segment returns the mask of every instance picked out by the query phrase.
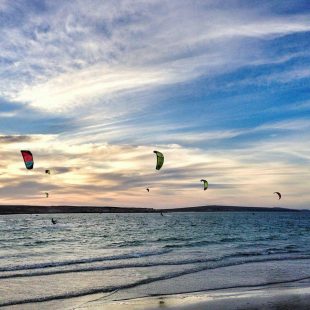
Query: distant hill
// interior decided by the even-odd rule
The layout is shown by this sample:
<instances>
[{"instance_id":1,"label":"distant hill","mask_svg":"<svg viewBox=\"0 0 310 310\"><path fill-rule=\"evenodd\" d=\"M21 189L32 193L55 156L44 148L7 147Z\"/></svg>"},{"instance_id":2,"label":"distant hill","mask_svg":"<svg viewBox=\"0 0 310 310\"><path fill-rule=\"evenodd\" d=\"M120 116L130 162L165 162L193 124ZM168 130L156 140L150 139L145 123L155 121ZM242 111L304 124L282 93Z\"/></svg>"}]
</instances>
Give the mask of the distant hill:
<instances>
[{"instance_id":1,"label":"distant hill","mask_svg":"<svg viewBox=\"0 0 310 310\"><path fill-rule=\"evenodd\" d=\"M238 211L247 212L296 212L300 210L292 209L275 207L271 208L263 207L256 207L234 206L225 206L215 205L212 205L208 206L203 206L184 208L176 208L172 210L175 212L234 212ZM171 209L167 209L168 212Z\"/></svg>"},{"instance_id":2,"label":"distant hill","mask_svg":"<svg viewBox=\"0 0 310 310\"><path fill-rule=\"evenodd\" d=\"M181 208L167 209L138 208L111 207L109 206L100 207L90 206L39 206L17 205L0 205L0 215L11 214L41 214L64 213L147 213L170 212L168 213L177 212L245 212L300 212L301 210L282 208L251 207L231 206L222 206L216 205Z\"/></svg>"},{"instance_id":3,"label":"distant hill","mask_svg":"<svg viewBox=\"0 0 310 310\"><path fill-rule=\"evenodd\" d=\"M39 206L17 205L0 205L0 214L39 214L62 213L143 213L154 212L154 210L150 208L130 208L112 207L106 206L102 207L88 206Z\"/></svg>"}]
</instances>

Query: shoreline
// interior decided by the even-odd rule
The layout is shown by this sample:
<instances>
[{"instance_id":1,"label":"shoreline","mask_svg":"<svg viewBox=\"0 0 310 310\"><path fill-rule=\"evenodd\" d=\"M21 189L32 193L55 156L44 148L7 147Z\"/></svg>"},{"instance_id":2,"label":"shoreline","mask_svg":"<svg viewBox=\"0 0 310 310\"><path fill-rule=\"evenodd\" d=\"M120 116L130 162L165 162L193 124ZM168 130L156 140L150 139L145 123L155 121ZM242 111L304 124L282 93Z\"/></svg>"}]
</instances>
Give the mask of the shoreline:
<instances>
[{"instance_id":1,"label":"shoreline","mask_svg":"<svg viewBox=\"0 0 310 310\"><path fill-rule=\"evenodd\" d=\"M141 310L145 309L152 310L165 308L166 309L200 310L209 309L207 310L226 309L278 309L303 309L309 309L310 303L310 282L302 284L302 280L296 286L277 285L249 287L230 289L222 289L210 291L211 290L196 292L154 296L106 302L104 300L107 296L88 301L82 305L78 305L72 308L65 308L68 310L97 310L101 309L118 310Z\"/></svg>"},{"instance_id":2,"label":"shoreline","mask_svg":"<svg viewBox=\"0 0 310 310\"><path fill-rule=\"evenodd\" d=\"M99 293L73 298L43 302L29 303L18 305L14 305L1 307L1 309L8 310L52 309L75 310L99 310L103 309L112 310L154 310L158 309L185 310L215 310L219 309L223 310L260 309L284 309L305 310L310 308L310 278L297 281L293 281L277 284L238 287L234 288L224 288L181 293L165 294L132 298L117 299L113 299L113 295L118 293L118 291L107 293Z\"/></svg>"}]
</instances>

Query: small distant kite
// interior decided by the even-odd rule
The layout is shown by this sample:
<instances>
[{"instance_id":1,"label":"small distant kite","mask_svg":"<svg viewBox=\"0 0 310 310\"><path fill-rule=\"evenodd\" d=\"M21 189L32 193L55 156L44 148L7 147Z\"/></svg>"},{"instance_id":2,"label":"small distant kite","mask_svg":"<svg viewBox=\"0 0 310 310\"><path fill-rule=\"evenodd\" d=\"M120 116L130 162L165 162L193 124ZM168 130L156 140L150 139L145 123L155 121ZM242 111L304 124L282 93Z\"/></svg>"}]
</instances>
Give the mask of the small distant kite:
<instances>
[{"instance_id":1,"label":"small distant kite","mask_svg":"<svg viewBox=\"0 0 310 310\"><path fill-rule=\"evenodd\" d=\"M45 192L46 198L50 197L49 196L49 193L47 192Z\"/></svg>"},{"instance_id":2,"label":"small distant kite","mask_svg":"<svg viewBox=\"0 0 310 310\"><path fill-rule=\"evenodd\" d=\"M51 172L49 172L51 171L47 169L46 171L45 169L45 174L49 174L49 176Z\"/></svg>"},{"instance_id":3,"label":"small distant kite","mask_svg":"<svg viewBox=\"0 0 310 310\"><path fill-rule=\"evenodd\" d=\"M29 170L33 169L34 163L33 157L32 153L28 150L21 150L22 157L23 157L26 168Z\"/></svg>"},{"instance_id":4,"label":"small distant kite","mask_svg":"<svg viewBox=\"0 0 310 310\"><path fill-rule=\"evenodd\" d=\"M277 194L278 196L278 200L280 200L282 196L280 192L275 192L272 194Z\"/></svg>"},{"instance_id":5,"label":"small distant kite","mask_svg":"<svg viewBox=\"0 0 310 310\"><path fill-rule=\"evenodd\" d=\"M208 181L204 179L199 180L204 183L204 189L205 191L208 187Z\"/></svg>"},{"instance_id":6,"label":"small distant kite","mask_svg":"<svg viewBox=\"0 0 310 310\"><path fill-rule=\"evenodd\" d=\"M149 188L147 188L145 189L149 192L150 191Z\"/></svg>"},{"instance_id":7,"label":"small distant kite","mask_svg":"<svg viewBox=\"0 0 310 310\"><path fill-rule=\"evenodd\" d=\"M164 161L164 156L161 152L157 151L153 151L156 155L157 157L156 170L160 170L163 165Z\"/></svg>"},{"instance_id":8,"label":"small distant kite","mask_svg":"<svg viewBox=\"0 0 310 310\"><path fill-rule=\"evenodd\" d=\"M51 221L53 225L57 224L57 219L56 221L53 217L51 220Z\"/></svg>"}]
</instances>

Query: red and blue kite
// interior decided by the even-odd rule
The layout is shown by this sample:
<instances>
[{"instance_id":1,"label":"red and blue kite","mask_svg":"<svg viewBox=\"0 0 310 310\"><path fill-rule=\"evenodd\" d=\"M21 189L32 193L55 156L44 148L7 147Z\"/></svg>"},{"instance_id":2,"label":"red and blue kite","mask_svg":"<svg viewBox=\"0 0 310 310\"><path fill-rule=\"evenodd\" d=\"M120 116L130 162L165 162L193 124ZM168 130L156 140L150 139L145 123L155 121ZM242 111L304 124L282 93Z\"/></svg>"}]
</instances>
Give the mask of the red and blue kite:
<instances>
[{"instance_id":1,"label":"red and blue kite","mask_svg":"<svg viewBox=\"0 0 310 310\"><path fill-rule=\"evenodd\" d=\"M32 153L28 150L21 150L21 153L23 157L26 168L29 170L33 169L34 162Z\"/></svg>"}]
</instances>

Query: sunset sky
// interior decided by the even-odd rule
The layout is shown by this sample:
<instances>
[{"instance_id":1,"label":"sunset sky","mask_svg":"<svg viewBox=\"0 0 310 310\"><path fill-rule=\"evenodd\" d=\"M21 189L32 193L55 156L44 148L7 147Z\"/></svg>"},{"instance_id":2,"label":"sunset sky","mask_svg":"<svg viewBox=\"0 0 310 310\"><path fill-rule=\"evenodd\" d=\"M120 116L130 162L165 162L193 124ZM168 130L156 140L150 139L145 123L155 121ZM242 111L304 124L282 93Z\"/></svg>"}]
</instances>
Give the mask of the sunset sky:
<instances>
[{"instance_id":1,"label":"sunset sky","mask_svg":"<svg viewBox=\"0 0 310 310\"><path fill-rule=\"evenodd\" d=\"M168 208L214 204L252 206L310 208L310 1L233 1L140 0L134 1L0 0L0 204L73 205L100 205ZM35 155L34 171L26 171L20 152L28 148ZM165 154L165 163L160 171L155 171L155 155L152 150L159 150ZM208 179L210 186L205 192L199 179ZM283 198L278 201L274 191L282 192ZM51 169L51 176L44 173L45 169ZM46 200L44 192L50 192L50 197Z\"/></svg>"}]
</instances>

